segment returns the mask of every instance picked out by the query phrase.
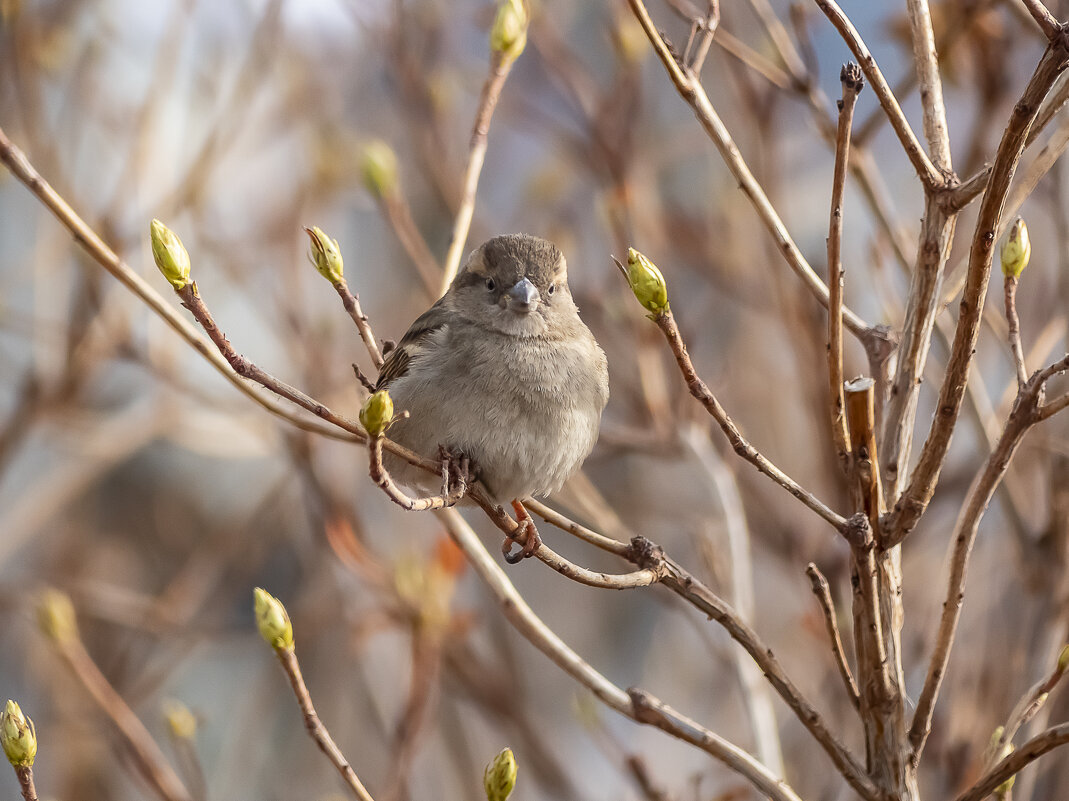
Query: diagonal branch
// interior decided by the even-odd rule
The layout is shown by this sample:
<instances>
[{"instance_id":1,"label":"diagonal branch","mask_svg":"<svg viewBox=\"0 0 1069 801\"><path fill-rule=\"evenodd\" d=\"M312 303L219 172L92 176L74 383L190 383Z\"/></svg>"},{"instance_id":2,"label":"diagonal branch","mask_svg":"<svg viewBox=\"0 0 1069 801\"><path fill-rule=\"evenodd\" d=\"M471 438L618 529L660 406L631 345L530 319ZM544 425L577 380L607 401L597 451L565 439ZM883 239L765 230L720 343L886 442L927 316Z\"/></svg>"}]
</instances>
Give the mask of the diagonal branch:
<instances>
[{"instance_id":1,"label":"diagonal branch","mask_svg":"<svg viewBox=\"0 0 1069 801\"><path fill-rule=\"evenodd\" d=\"M1025 767L1046 753L1069 742L1069 723L1064 723L1050 728L1022 744L1019 748L1003 759L988 772L971 788L957 797L954 801L983 801L997 788Z\"/></svg>"},{"instance_id":2,"label":"diagonal branch","mask_svg":"<svg viewBox=\"0 0 1069 801\"><path fill-rule=\"evenodd\" d=\"M829 300L829 290L802 255L764 191L753 175L724 124L716 112L698 78L689 69L680 65L654 24L642 0L628 0L629 5L653 46L681 97L691 106L699 122L712 140L744 194L748 197L787 263L815 297L827 308ZM844 308L844 325L863 341L871 328L850 309Z\"/></svg>"},{"instance_id":3,"label":"diagonal branch","mask_svg":"<svg viewBox=\"0 0 1069 801\"><path fill-rule=\"evenodd\" d=\"M883 526L887 548L901 541L913 530L931 499L946 455L961 406L971 366L990 274L996 234L1002 214L1004 202L1030 127L1036 116L1042 100L1069 62L1064 44L1059 42L1047 48L1020 100L1015 107L1000 143L988 187L980 207L973 238L966 282L962 298L958 325L930 431L909 484L896 502L889 525Z\"/></svg>"},{"instance_id":4,"label":"diagonal branch","mask_svg":"<svg viewBox=\"0 0 1069 801\"><path fill-rule=\"evenodd\" d=\"M939 189L945 185L946 179L924 151L911 128L894 94L864 42L850 20L833 0L814 0L818 6L837 29L863 70L915 170L927 189Z\"/></svg>"}]
</instances>

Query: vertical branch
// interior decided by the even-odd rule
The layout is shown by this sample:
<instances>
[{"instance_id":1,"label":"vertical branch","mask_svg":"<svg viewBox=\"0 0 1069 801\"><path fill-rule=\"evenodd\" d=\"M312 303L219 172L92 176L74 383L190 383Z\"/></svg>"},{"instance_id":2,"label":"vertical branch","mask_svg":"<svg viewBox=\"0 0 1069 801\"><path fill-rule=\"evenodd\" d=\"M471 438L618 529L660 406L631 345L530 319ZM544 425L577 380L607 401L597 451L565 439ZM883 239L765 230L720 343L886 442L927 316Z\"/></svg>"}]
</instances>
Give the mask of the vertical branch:
<instances>
[{"instance_id":1,"label":"vertical branch","mask_svg":"<svg viewBox=\"0 0 1069 801\"><path fill-rule=\"evenodd\" d=\"M1028 85L1009 120L998 149L988 186L981 203L971 247L966 282L961 301L959 320L945 377L939 393L935 415L916 468L906 488L898 499L891 515L890 528L884 526L885 541L892 545L909 535L928 506L940 474L957 420L971 367L989 280L994 246L1006 196L1029 131L1038 113L1041 102L1057 79L1069 65L1069 58L1064 41L1055 40L1044 53Z\"/></svg>"},{"instance_id":2,"label":"vertical branch","mask_svg":"<svg viewBox=\"0 0 1069 801\"><path fill-rule=\"evenodd\" d=\"M874 379L865 376L848 382L845 387L846 409L850 440L849 445L853 458L853 467L861 509L869 520L874 538L879 542L879 519L883 503L875 437Z\"/></svg>"},{"instance_id":3,"label":"vertical branch","mask_svg":"<svg viewBox=\"0 0 1069 801\"><path fill-rule=\"evenodd\" d=\"M920 97L923 110L923 126L933 164L940 171L949 174L952 168L950 145L934 35L928 0L906 0L912 36L915 66L918 78Z\"/></svg>"},{"instance_id":4,"label":"vertical branch","mask_svg":"<svg viewBox=\"0 0 1069 801\"><path fill-rule=\"evenodd\" d=\"M1004 280L1004 294L1005 310L1008 327L1007 335L1014 360L1019 390L1027 382L1028 376L1020 333L1020 323L1016 305L1016 295L1018 284L1018 277L1013 275L1007 275Z\"/></svg>"},{"instance_id":5,"label":"vertical branch","mask_svg":"<svg viewBox=\"0 0 1069 801\"><path fill-rule=\"evenodd\" d=\"M492 54L489 73L483 85L472 133L468 160L464 176L461 203L456 215L449 249L443 267L442 281L439 294L445 294L457 272L472 220L478 184L488 145L488 135L492 116L503 87L515 60L514 56L494 50Z\"/></svg>"},{"instance_id":6,"label":"vertical branch","mask_svg":"<svg viewBox=\"0 0 1069 801\"><path fill-rule=\"evenodd\" d=\"M832 432L839 461L845 473L849 458L848 434L844 409L843 382L843 338L842 317L844 280L841 262L841 247L843 220L842 207L849 154L852 121L857 98L865 83L859 66L855 62L843 66L841 72L842 98L839 102L839 113L828 242L829 330L828 353L829 388L832 407Z\"/></svg>"}]
</instances>

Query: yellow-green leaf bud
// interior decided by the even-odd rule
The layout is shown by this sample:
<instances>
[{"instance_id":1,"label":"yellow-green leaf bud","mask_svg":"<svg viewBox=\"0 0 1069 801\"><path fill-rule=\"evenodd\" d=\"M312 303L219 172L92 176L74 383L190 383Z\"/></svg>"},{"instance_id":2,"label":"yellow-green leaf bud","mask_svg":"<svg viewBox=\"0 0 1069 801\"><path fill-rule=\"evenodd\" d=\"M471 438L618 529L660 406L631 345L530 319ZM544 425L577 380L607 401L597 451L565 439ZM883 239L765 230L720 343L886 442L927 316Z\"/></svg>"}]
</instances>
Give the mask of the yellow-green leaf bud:
<instances>
[{"instance_id":1,"label":"yellow-green leaf bud","mask_svg":"<svg viewBox=\"0 0 1069 801\"><path fill-rule=\"evenodd\" d=\"M156 265L168 282L177 290L181 290L189 283L190 267L190 257L178 236L157 219L153 219L150 226L152 251Z\"/></svg>"},{"instance_id":2,"label":"yellow-green leaf bud","mask_svg":"<svg viewBox=\"0 0 1069 801\"><path fill-rule=\"evenodd\" d=\"M370 436L377 437L382 435L393 419L394 415L394 408L392 399L387 390L380 390L369 396L359 414L359 421Z\"/></svg>"},{"instance_id":3,"label":"yellow-green leaf bud","mask_svg":"<svg viewBox=\"0 0 1069 801\"><path fill-rule=\"evenodd\" d=\"M173 737L177 739L191 741L195 738L197 727L197 718L187 705L179 700L172 698L163 700L162 707L163 715Z\"/></svg>"},{"instance_id":4,"label":"yellow-green leaf bud","mask_svg":"<svg viewBox=\"0 0 1069 801\"><path fill-rule=\"evenodd\" d=\"M319 227L306 228L305 229L311 240L309 259L321 275L333 284L337 284L342 280L344 267L343 260L337 240L331 239Z\"/></svg>"},{"instance_id":5,"label":"yellow-green leaf bud","mask_svg":"<svg viewBox=\"0 0 1069 801\"><path fill-rule=\"evenodd\" d=\"M368 191L375 197L380 199L393 195L396 191L398 180L398 162L396 154L389 144L382 140L376 139L368 142L364 145L361 161L361 172L364 184Z\"/></svg>"},{"instance_id":6,"label":"yellow-green leaf bud","mask_svg":"<svg viewBox=\"0 0 1069 801\"><path fill-rule=\"evenodd\" d=\"M492 51L499 54L508 61L514 61L523 51L525 46L529 19L527 11L522 0L501 0L490 33L490 46Z\"/></svg>"},{"instance_id":7,"label":"yellow-green leaf bud","mask_svg":"<svg viewBox=\"0 0 1069 801\"><path fill-rule=\"evenodd\" d=\"M651 313L651 318L666 312L669 308L666 283L662 274L653 262L633 248L629 248L627 264L625 272L629 285L640 304Z\"/></svg>"},{"instance_id":8,"label":"yellow-green leaf bud","mask_svg":"<svg viewBox=\"0 0 1069 801\"><path fill-rule=\"evenodd\" d=\"M1068 668L1069 670L1069 643L1063 647L1060 653L1056 665L1056 669L1059 674L1065 673Z\"/></svg>"},{"instance_id":9,"label":"yellow-green leaf bud","mask_svg":"<svg viewBox=\"0 0 1069 801\"><path fill-rule=\"evenodd\" d=\"M293 628L288 614L283 604L276 598L261 588L254 588L254 609L258 628L262 637L269 645L277 650L292 650L294 645Z\"/></svg>"},{"instance_id":10,"label":"yellow-green leaf bud","mask_svg":"<svg viewBox=\"0 0 1069 801\"><path fill-rule=\"evenodd\" d=\"M76 616L73 604L69 596L61 591L53 588L47 588L41 594L38 600L37 609L38 624L41 630L49 639L58 644L62 644L75 640L78 636Z\"/></svg>"},{"instance_id":11,"label":"yellow-green leaf bud","mask_svg":"<svg viewBox=\"0 0 1069 801\"><path fill-rule=\"evenodd\" d=\"M1027 266L1030 258L1030 242L1027 227L1022 218L1017 218L1010 230L1001 250L1001 261L1002 271L1005 277L1018 278Z\"/></svg>"},{"instance_id":12,"label":"yellow-green leaf bud","mask_svg":"<svg viewBox=\"0 0 1069 801\"><path fill-rule=\"evenodd\" d=\"M17 768L22 767L29 767L33 765L37 750L37 743L33 721L24 716L18 704L12 700L8 700L5 708L0 717L0 744L11 765Z\"/></svg>"},{"instance_id":13,"label":"yellow-green leaf bud","mask_svg":"<svg viewBox=\"0 0 1069 801\"><path fill-rule=\"evenodd\" d=\"M483 780L487 801L506 801L513 791L516 782L517 772L517 764L513 753L510 748L505 748L494 757L484 770Z\"/></svg>"}]
</instances>

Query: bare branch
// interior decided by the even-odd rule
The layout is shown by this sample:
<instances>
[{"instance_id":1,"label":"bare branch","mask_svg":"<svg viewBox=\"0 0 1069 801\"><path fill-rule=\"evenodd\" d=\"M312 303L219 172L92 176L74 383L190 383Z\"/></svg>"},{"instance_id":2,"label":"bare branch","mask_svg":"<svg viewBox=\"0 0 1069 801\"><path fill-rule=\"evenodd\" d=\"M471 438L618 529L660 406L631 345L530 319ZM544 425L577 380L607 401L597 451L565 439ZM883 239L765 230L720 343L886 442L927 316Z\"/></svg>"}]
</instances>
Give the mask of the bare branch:
<instances>
[{"instance_id":1,"label":"bare branch","mask_svg":"<svg viewBox=\"0 0 1069 801\"><path fill-rule=\"evenodd\" d=\"M1023 4L1041 29L1048 40L1052 41L1062 33L1062 28L1055 17L1044 5L1040 0L1022 0Z\"/></svg>"},{"instance_id":2,"label":"bare branch","mask_svg":"<svg viewBox=\"0 0 1069 801\"><path fill-rule=\"evenodd\" d=\"M671 310L667 310L653 319L667 340L690 392L706 409L720 426L736 453L778 484L839 531L844 529L846 520L835 512L773 464L747 441L708 387L696 372Z\"/></svg>"},{"instance_id":3,"label":"bare branch","mask_svg":"<svg viewBox=\"0 0 1069 801\"><path fill-rule=\"evenodd\" d=\"M374 801L374 800L334 741L326 727L316 712L306 685L295 653L292 648L276 648L275 652L289 680L305 722L305 726L309 735L338 771L354 797L359 801Z\"/></svg>"},{"instance_id":4,"label":"bare branch","mask_svg":"<svg viewBox=\"0 0 1069 801\"><path fill-rule=\"evenodd\" d=\"M923 126L934 167L946 174L952 173L951 151L936 46L928 0L906 0L913 42L914 60L918 76L920 97L923 110Z\"/></svg>"},{"instance_id":5,"label":"bare branch","mask_svg":"<svg viewBox=\"0 0 1069 801\"><path fill-rule=\"evenodd\" d=\"M930 189L938 189L945 185L946 179L924 151L912 130L897 100L870 52L850 20L833 0L814 0L839 32L854 55L877 96L915 170L925 186Z\"/></svg>"},{"instance_id":6,"label":"bare branch","mask_svg":"<svg viewBox=\"0 0 1069 801\"><path fill-rule=\"evenodd\" d=\"M851 130L855 104L865 82L858 64L843 65L840 75L842 98L839 102L839 116L837 129L829 233L827 242L828 260L829 315L828 356L829 391L833 440L842 469L847 472L850 451L844 407L843 384L843 353L842 320L844 279L841 261L841 249L843 222L843 200L849 155Z\"/></svg>"},{"instance_id":7,"label":"bare branch","mask_svg":"<svg viewBox=\"0 0 1069 801\"><path fill-rule=\"evenodd\" d=\"M1014 276L1005 276L1004 281L1004 300L1008 329L1007 335L1014 361L1019 389L1027 382L1028 378L1020 332L1020 323L1016 305L1016 293L1018 285L1018 278Z\"/></svg>"},{"instance_id":8,"label":"bare branch","mask_svg":"<svg viewBox=\"0 0 1069 801\"><path fill-rule=\"evenodd\" d=\"M836 619L836 615L828 581L814 563L810 562L807 566L806 572L810 579L813 592L820 605L831 645L833 657L847 691L850 700L855 709L860 709L859 691L849 666Z\"/></svg>"}]
</instances>

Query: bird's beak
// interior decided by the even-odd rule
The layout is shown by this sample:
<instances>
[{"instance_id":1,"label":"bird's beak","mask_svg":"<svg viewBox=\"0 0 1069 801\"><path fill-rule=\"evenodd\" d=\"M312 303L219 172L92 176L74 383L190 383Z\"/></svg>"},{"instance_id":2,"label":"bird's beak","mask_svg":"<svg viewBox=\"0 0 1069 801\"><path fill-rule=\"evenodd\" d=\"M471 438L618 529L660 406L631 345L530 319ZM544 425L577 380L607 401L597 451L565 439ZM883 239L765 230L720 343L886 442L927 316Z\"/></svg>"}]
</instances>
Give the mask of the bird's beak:
<instances>
[{"instance_id":1,"label":"bird's beak","mask_svg":"<svg viewBox=\"0 0 1069 801\"><path fill-rule=\"evenodd\" d=\"M528 278L523 278L510 289L507 294L509 298L509 308L515 312L524 314L532 312L536 309L540 299L540 293Z\"/></svg>"}]
</instances>

